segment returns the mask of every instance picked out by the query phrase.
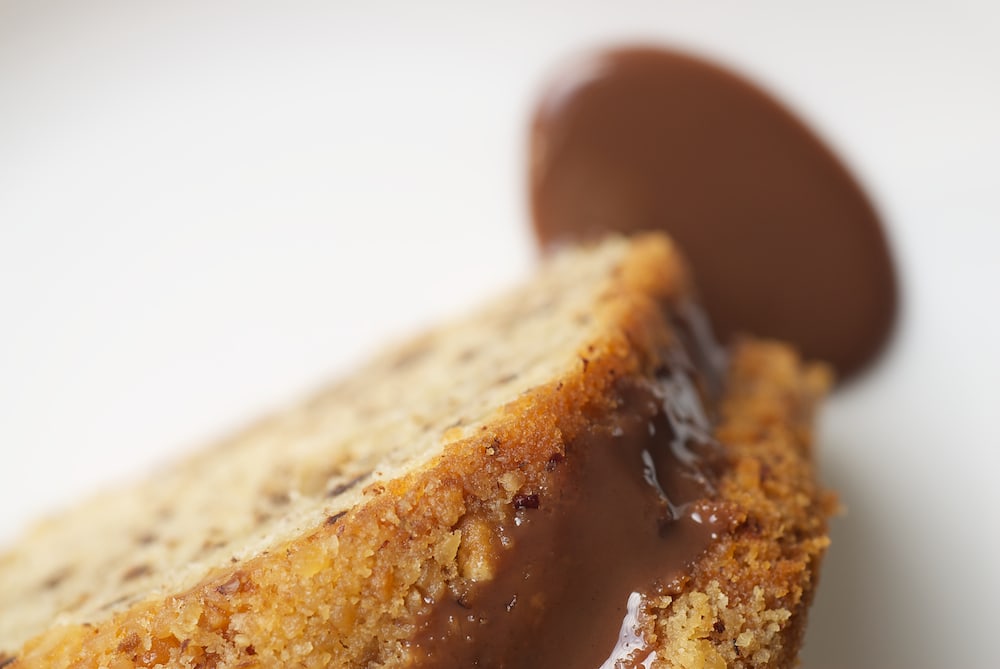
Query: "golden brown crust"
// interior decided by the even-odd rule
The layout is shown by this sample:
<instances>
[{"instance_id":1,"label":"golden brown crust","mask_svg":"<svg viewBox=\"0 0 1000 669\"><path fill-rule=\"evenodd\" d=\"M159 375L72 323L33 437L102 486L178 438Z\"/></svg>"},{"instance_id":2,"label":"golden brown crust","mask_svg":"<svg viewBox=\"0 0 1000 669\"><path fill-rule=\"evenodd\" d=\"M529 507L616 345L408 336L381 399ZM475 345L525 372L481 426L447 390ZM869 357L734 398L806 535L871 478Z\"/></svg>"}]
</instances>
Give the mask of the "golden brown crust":
<instances>
[{"instance_id":1,"label":"golden brown crust","mask_svg":"<svg viewBox=\"0 0 1000 669\"><path fill-rule=\"evenodd\" d=\"M671 639L675 661L662 666L690 668L701 667L789 667L795 665L809 606L817 581L819 565L828 543L826 520L835 508L835 498L817 484L812 456L811 418L815 405L829 385L829 372L821 366L803 368L792 351L780 344L748 341L735 347L721 422L716 435L729 449L731 465L722 482L722 496L738 510L738 523L733 532L713 547L694 570L691 592L664 603L656 624L657 632Z\"/></svg>"},{"instance_id":2,"label":"golden brown crust","mask_svg":"<svg viewBox=\"0 0 1000 669\"><path fill-rule=\"evenodd\" d=\"M406 643L433 600L462 579L490 580L492 533L517 490L544 487L550 474L545 465L591 423L616 411L613 386L624 378L649 378L660 363L659 353L673 336L662 307L688 291L683 266L670 243L654 235L630 244L591 304L592 327L566 368L517 396L485 420L444 432L440 453L414 469L368 484L354 504L249 558L213 567L199 582L181 591L147 593L144 599L101 620L53 626L24 645L11 669L42 667L218 667L406 667ZM723 479L721 494L737 513L737 526L696 565L685 593L650 603L647 635L658 649L657 667L788 667L794 660L819 561L827 542L824 523L832 502L817 486L811 464L809 418L827 382L822 369L801 367L794 355L781 345L746 342L735 350L719 437L727 445L733 465Z\"/></svg>"}]
</instances>

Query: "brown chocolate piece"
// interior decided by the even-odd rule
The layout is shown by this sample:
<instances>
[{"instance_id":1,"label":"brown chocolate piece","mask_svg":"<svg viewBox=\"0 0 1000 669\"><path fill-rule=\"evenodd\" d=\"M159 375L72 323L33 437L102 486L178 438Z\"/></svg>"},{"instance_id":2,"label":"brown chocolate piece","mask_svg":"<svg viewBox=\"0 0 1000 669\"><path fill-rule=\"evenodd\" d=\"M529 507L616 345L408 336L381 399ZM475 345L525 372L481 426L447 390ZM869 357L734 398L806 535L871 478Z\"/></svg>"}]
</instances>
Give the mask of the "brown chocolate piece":
<instances>
[{"instance_id":1,"label":"brown chocolate piece","mask_svg":"<svg viewBox=\"0 0 1000 669\"><path fill-rule=\"evenodd\" d=\"M652 387L622 386L620 410L606 423L568 443L566 457L556 462L547 487L515 494L495 547L498 565L495 577L434 605L410 645L418 667L639 667L651 654L639 629L638 611L644 596L678 593L688 577L691 565L732 522L724 507L713 501L723 450L713 439L703 396L711 393L709 380L697 371L682 348L677 346Z\"/></svg>"},{"instance_id":2,"label":"brown chocolate piece","mask_svg":"<svg viewBox=\"0 0 1000 669\"><path fill-rule=\"evenodd\" d=\"M665 230L678 241L690 261L706 307L721 338L744 332L792 341L807 355L831 362L844 377L872 360L887 340L897 311L897 283L879 218L865 194L830 149L774 98L729 71L689 56L652 47L609 51L581 61L556 78L542 97L532 126L530 180L534 226L544 248L598 237L609 231Z\"/></svg>"}]
</instances>

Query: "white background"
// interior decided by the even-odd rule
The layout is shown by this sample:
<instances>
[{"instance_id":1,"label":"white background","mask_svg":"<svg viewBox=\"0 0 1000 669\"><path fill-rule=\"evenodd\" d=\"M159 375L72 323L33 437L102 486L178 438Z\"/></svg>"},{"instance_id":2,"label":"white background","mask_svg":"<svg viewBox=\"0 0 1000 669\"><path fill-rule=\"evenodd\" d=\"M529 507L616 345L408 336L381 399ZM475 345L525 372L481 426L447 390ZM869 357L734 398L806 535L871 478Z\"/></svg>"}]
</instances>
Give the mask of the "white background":
<instances>
[{"instance_id":1,"label":"white background","mask_svg":"<svg viewBox=\"0 0 1000 669\"><path fill-rule=\"evenodd\" d=\"M791 104L843 153L886 215L905 290L902 325L889 353L870 374L834 395L824 415L821 443L826 480L840 490L850 513L838 520L807 642L805 669L994 667L1000 558L1000 457L995 428L999 372L1000 220L1000 11L990 2L616 2L505 3L502 9L457 2L93 2L0 0L0 541L10 540L31 518L114 480L124 480L303 393L357 361L384 339L468 304L525 274L535 261L524 200L524 137L531 102L547 72L563 58L589 47L639 38L695 48L749 73Z\"/></svg>"}]
</instances>

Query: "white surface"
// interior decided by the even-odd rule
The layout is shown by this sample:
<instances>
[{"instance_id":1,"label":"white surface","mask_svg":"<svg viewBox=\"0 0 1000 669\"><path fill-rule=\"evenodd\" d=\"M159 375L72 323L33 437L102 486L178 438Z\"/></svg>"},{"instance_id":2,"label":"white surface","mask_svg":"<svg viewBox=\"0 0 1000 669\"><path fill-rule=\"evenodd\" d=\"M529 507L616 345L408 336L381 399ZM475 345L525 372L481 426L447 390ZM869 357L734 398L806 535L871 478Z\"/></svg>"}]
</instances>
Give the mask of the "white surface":
<instances>
[{"instance_id":1,"label":"white surface","mask_svg":"<svg viewBox=\"0 0 1000 669\"><path fill-rule=\"evenodd\" d=\"M752 2L515 3L486 11L459 3L168 3L2 1L0 11L0 540L8 539L33 516L113 480L123 480L307 390L395 333L470 302L523 274L534 262L522 189L524 126L534 91L558 59L589 46L641 37L694 47L738 66L786 98L847 156L888 218L905 288L904 318L891 352L869 376L834 396L825 415L822 443L827 481L841 490L850 514L839 520L807 642L805 669L856 667L993 667L1000 540L997 440L989 427L998 393L1000 203L998 199L1000 14L991 3Z\"/></svg>"}]
</instances>

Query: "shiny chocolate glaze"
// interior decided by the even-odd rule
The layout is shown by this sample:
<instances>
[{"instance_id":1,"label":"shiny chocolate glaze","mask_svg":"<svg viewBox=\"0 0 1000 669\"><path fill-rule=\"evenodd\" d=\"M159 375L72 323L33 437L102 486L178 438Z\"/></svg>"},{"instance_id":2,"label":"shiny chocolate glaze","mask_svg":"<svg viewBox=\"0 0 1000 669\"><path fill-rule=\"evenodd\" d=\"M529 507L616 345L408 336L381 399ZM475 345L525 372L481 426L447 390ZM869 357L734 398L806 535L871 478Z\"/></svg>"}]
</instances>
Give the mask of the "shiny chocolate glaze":
<instances>
[{"instance_id":1,"label":"shiny chocolate glaze","mask_svg":"<svg viewBox=\"0 0 1000 669\"><path fill-rule=\"evenodd\" d=\"M726 508L714 500L716 480L725 464L723 448L712 437L713 388L719 385L721 355L698 329L696 312L687 306L678 312L679 341L669 350L654 378L619 383L619 409L567 443L565 456L551 461L549 483L542 489L521 491L513 497L505 521L497 531L495 577L434 603L410 646L416 667L564 667L646 667L653 656L642 635L644 600L650 596L679 593L690 576L690 567L733 521Z\"/></svg>"},{"instance_id":2,"label":"shiny chocolate glaze","mask_svg":"<svg viewBox=\"0 0 1000 669\"><path fill-rule=\"evenodd\" d=\"M545 248L618 231L663 229L676 239L691 262L704 305L723 340L740 331L795 343L806 356L829 361L845 377L872 361L889 336L897 309L897 285L888 247L878 216L867 196L833 153L806 126L770 96L730 71L688 55L656 48L627 48L601 53L575 62L552 81L538 104L531 131L530 193L535 230Z\"/></svg>"}]
</instances>

